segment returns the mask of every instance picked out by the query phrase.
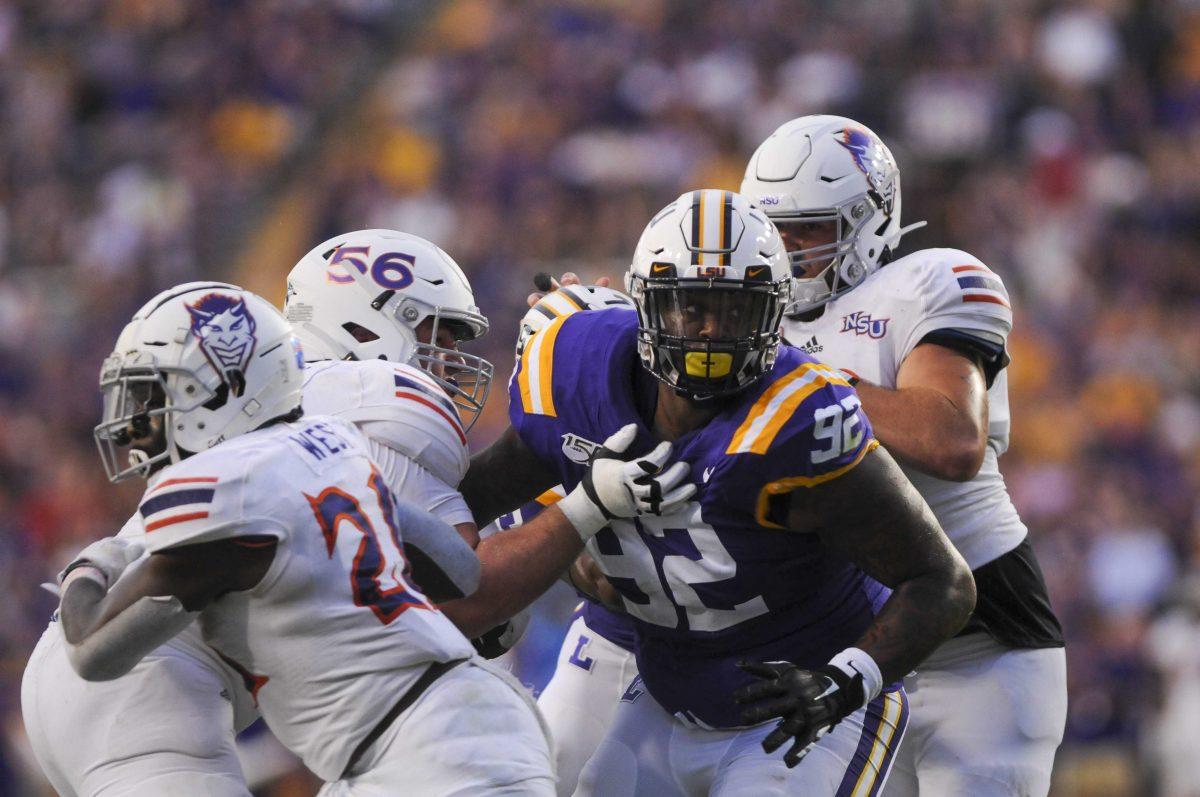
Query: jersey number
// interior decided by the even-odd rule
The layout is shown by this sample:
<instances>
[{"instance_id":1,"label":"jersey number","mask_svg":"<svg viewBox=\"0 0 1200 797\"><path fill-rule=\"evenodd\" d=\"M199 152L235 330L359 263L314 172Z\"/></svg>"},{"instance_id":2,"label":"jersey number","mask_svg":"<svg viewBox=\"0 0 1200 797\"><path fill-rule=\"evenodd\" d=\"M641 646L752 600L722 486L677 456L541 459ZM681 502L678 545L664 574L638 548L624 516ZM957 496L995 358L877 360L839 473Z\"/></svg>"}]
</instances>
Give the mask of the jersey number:
<instances>
[{"instance_id":1,"label":"jersey number","mask_svg":"<svg viewBox=\"0 0 1200 797\"><path fill-rule=\"evenodd\" d=\"M836 458L848 451L855 451L861 442L864 432L858 410L861 404L857 396L851 395L841 400L840 404L823 407L815 411L813 433L815 439L819 441L828 441L829 447L823 450L813 450L811 460L816 465Z\"/></svg>"},{"instance_id":2,"label":"jersey number","mask_svg":"<svg viewBox=\"0 0 1200 797\"><path fill-rule=\"evenodd\" d=\"M712 608L705 604L693 585L705 584L733 579L737 571L737 564L711 525L702 521L699 504L693 503L687 508L668 517L644 516L633 521L617 520L612 523L612 532L620 544L620 553L602 552L603 542L594 538L587 548L608 578L632 584L633 589L625 589L624 602L629 613L647 622L666 627L712 632L720 631L766 613L768 609L762 596L755 596L728 609ZM670 547L686 553L664 555L661 559L661 572L656 565L654 555L642 536L668 539ZM629 598L630 592L643 594L644 598ZM695 549L695 557L687 549Z\"/></svg>"},{"instance_id":3,"label":"jersey number","mask_svg":"<svg viewBox=\"0 0 1200 797\"><path fill-rule=\"evenodd\" d=\"M373 469L368 485L374 492L377 500L365 511L357 498L337 487L328 487L316 497L306 495L323 534L328 555L333 559L339 530L343 522L349 523L362 535L350 572L351 587L355 603L360 606L369 607L383 624L389 624L409 608L431 609L423 596L405 582L407 564L394 521L393 498L378 472ZM368 513L380 515L387 533L379 535Z\"/></svg>"}]
</instances>

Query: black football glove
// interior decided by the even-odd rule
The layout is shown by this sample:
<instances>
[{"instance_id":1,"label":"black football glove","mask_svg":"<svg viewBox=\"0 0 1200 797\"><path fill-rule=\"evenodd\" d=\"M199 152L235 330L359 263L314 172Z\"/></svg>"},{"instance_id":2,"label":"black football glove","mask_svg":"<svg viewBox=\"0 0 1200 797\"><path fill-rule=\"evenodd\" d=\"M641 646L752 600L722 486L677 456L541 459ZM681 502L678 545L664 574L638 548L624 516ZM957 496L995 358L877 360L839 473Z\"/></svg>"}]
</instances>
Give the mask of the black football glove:
<instances>
[{"instance_id":1,"label":"black football glove","mask_svg":"<svg viewBox=\"0 0 1200 797\"><path fill-rule=\"evenodd\" d=\"M853 679L838 668L827 665L814 670L802 669L791 663L781 662L739 662L738 667L763 681L743 686L733 693L734 701L743 706L740 722L752 726L778 716L783 719L762 742L763 750L770 755L788 740L794 741L783 759L788 768L796 766L816 742L832 729L844 718L862 706L864 702L863 676L856 673Z\"/></svg>"}]
</instances>

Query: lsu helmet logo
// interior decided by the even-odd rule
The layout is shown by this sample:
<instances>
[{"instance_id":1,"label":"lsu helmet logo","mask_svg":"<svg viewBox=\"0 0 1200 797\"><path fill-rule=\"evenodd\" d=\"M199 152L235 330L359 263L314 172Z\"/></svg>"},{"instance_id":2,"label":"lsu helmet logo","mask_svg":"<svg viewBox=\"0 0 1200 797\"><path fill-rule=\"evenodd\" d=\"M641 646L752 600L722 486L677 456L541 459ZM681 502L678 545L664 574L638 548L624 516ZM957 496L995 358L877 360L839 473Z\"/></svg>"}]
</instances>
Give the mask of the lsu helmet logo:
<instances>
[{"instance_id":1,"label":"lsu helmet logo","mask_svg":"<svg viewBox=\"0 0 1200 797\"><path fill-rule=\"evenodd\" d=\"M215 370L221 374L235 394L240 396L244 383L244 375L256 346L256 324L243 299L213 292L201 298L194 304L186 305L191 319L190 331L197 337L201 350Z\"/></svg>"},{"instance_id":2,"label":"lsu helmet logo","mask_svg":"<svg viewBox=\"0 0 1200 797\"><path fill-rule=\"evenodd\" d=\"M863 172L872 188L879 196L881 208L890 216L893 212L898 178L898 168L890 153L879 140L862 128L848 127L843 129L838 142L850 152L859 170Z\"/></svg>"}]
</instances>

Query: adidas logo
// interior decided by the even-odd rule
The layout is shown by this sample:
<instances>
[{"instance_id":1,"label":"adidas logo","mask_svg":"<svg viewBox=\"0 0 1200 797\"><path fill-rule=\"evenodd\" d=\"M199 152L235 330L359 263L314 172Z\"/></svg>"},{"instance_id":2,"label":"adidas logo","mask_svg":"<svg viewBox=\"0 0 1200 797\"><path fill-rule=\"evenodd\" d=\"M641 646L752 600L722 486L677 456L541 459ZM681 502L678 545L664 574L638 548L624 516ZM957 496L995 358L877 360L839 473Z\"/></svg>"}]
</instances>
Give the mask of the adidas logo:
<instances>
[{"instance_id":1,"label":"adidas logo","mask_svg":"<svg viewBox=\"0 0 1200 797\"><path fill-rule=\"evenodd\" d=\"M807 353L812 354L822 352L824 347L818 343L816 336L814 335L810 340L798 346Z\"/></svg>"}]
</instances>

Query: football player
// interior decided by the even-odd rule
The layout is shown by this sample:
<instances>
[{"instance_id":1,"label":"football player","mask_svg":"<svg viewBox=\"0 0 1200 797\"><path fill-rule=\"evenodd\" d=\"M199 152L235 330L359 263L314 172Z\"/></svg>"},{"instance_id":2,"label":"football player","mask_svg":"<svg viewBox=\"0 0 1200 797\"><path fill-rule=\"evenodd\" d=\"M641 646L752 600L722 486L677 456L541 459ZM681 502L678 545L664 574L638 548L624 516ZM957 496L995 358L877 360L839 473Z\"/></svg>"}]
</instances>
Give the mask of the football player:
<instances>
[{"instance_id":1,"label":"football player","mask_svg":"<svg viewBox=\"0 0 1200 797\"><path fill-rule=\"evenodd\" d=\"M103 372L106 416L96 435L110 449L133 445L144 472L157 469L139 510L146 534L139 540L111 538L92 545L62 582L62 632L72 666L88 681L120 678L147 655L201 618L205 642L242 674L276 735L328 784L323 794L385 795L404 783L406 792L431 794L554 793L547 739L524 689L477 659L465 638L414 583L403 540L409 531L438 521L397 501L368 452L367 440L352 423L329 416L301 417L301 352L286 321L265 302L236 288L193 283L162 294L145 306L123 332ZM662 480L654 476L670 449L623 462L624 437L612 436L609 455L594 460L584 485L567 495L559 512L573 540L595 531L610 516L634 516L644 504L686 500L691 489L670 490L671 474L686 474L686 466L674 466ZM470 593L479 581L478 561L450 549L422 565L436 570L437 600ZM121 579L144 545L150 554ZM439 537L470 549L448 528Z\"/></svg>"},{"instance_id":2,"label":"football player","mask_svg":"<svg viewBox=\"0 0 1200 797\"><path fill-rule=\"evenodd\" d=\"M854 385L876 435L928 503L949 537L975 573L979 601L966 629L931 655L905 682L913 715L886 794L1045 795L1049 788L1054 752L1063 735L1066 712L1065 661L1061 629L1050 607L1040 568L996 463L1009 443L1006 340L1012 325L1011 301L1000 277L972 254L953 249L928 249L897 257L901 235L919 225L902 228L900 176L892 154L875 133L851 119L833 116L805 116L782 125L759 148L750 160L741 190L774 220L789 251L796 290L782 326L788 341L836 368Z\"/></svg>"},{"instance_id":3,"label":"football player","mask_svg":"<svg viewBox=\"0 0 1200 797\"><path fill-rule=\"evenodd\" d=\"M400 499L424 508L470 537L475 527L453 488L468 462L464 434L476 417L492 373L488 363L457 351L458 342L476 337L488 328L461 270L442 250L419 238L385 230L350 233L319 246L303 258L290 275L290 297L301 296L292 312L319 316L318 323L302 323L297 335L305 339L313 362L305 370L304 404L309 411L343 415L368 433L372 455ZM242 677L201 642L198 628L188 628L127 677L106 683L87 683L75 675L68 662L57 623L52 623L36 648L24 675L23 694L25 721L37 758L60 794L127 788L136 793L248 795L235 752L234 736L259 716ZM371 306L384 287L359 285L348 274L373 248L377 257L367 264L390 259L416 276L395 302ZM128 468L111 455L104 462L114 481L140 473L141 453L133 447ZM118 734L84 721L113 705L123 706ZM142 534L140 518L134 516L121 532L122 537ZM377 270L380 280L404 282L403 270ZM327 263L342 244L349 248L340 263ZM411 559L422 555L410 538L407 553ZM420 363L437 369L441 376L418 367ZM327 358L360 362L326 363Z\"/></svg>"},{"instance_id":4,"label":"football player","mask_svg":"<svg viewBox=\"0 0 1200 797\"><path fill-rule=\"evenodd\" d=\"M447 482L455 483L466 463L464 434L481 405L491 367L457 351L457 341L478 335L486 326L460 270L443 251L418 238L388 231L360 231L319 246L299 263L291 275L290 312L303 318L301 334L312 344L314 362L306 369L305 406L344 415L368 432L372 455L399 496L427 509L471 538L475 526L463 524L461 501ZM158 650L130 675L112 682L88 684L74 675L67 661L57 623L51 623L25 673L23 700L26 723L40 762L62 794L94 792L100 783L129 794L247 794L234 752L233 734L258 716L242 677L200 642L198 630L192 627ZM413 269L416 277L393 302L374 302L387 286L376 283L359 284L346 271L373 250L378 260ZM116 704L123 705L121 734L80 735L81 720ZM113 476L131 476L138 468L122 469L114 456L105 460ZM370 271L391 282L405 281L401 270ZM350 249L350 263L328 263L342 245ZM141 534L139 517L134 517L121 534ZM408 541L405 551L413 561L423 554ZM405 363L428 363L429 372ZM70 734L76 744L60 744ZM452 396L460 406L448 406Z\"/></svg>"},{"instance_id":5,"label":"football player","mask_svg":"<svg viewBox=\"0 0 1200 797\"><path fill-rule=\"evenodd\" d=\"M510 430L473 460L462 490L478 519L497 515L559 483L574 491L614 430L634 430L630 451L648 451L661 441L674 441L679 461L689 464L695 498L660 516L614 518L586 546L634 620L639 675L625 691L610 730L581 774L577 795L757 794L869 792L885 779L908 712L899 679L965 623L975 595L969 572L889 455L878 448L852 389L840 374L781 342L779 322L791 296L791 276L782 241L773 224L741 195L706 189L685 194L654 217L640 238L626 282L638 312L616 309L563 315L529 339L510 385ZM786 744L785 756L766 755Z\"/></svg>"},{"instance_id":6,"label":"football player","mask_svg":"<svg viewBox=\"0 0 1200 797\"><path fill-rule=\"evenodd\" d=\"M622 611L615 611L591 596L608 585L588 577L596 565L586 554L570 572L568 581L583 588L579 590L580 601L563 641L552 678L538 696L537 702L550 730L558 778L557 793L563 797L574 793L581 769L597 747L611 723L620 698L637 673L632 620ZM533 304L520 323L516 352L519 360L530 337L555 320L575 312L622 307L633 313L633 304L629 297L604 285L583 286L573 274L565 274L560 285L540 285L559 288L550 294L531 296ZM558 485L521 508L498 519L499 529L507 529L529 521L565 494Z\"/></svg>"}]
</instances>

